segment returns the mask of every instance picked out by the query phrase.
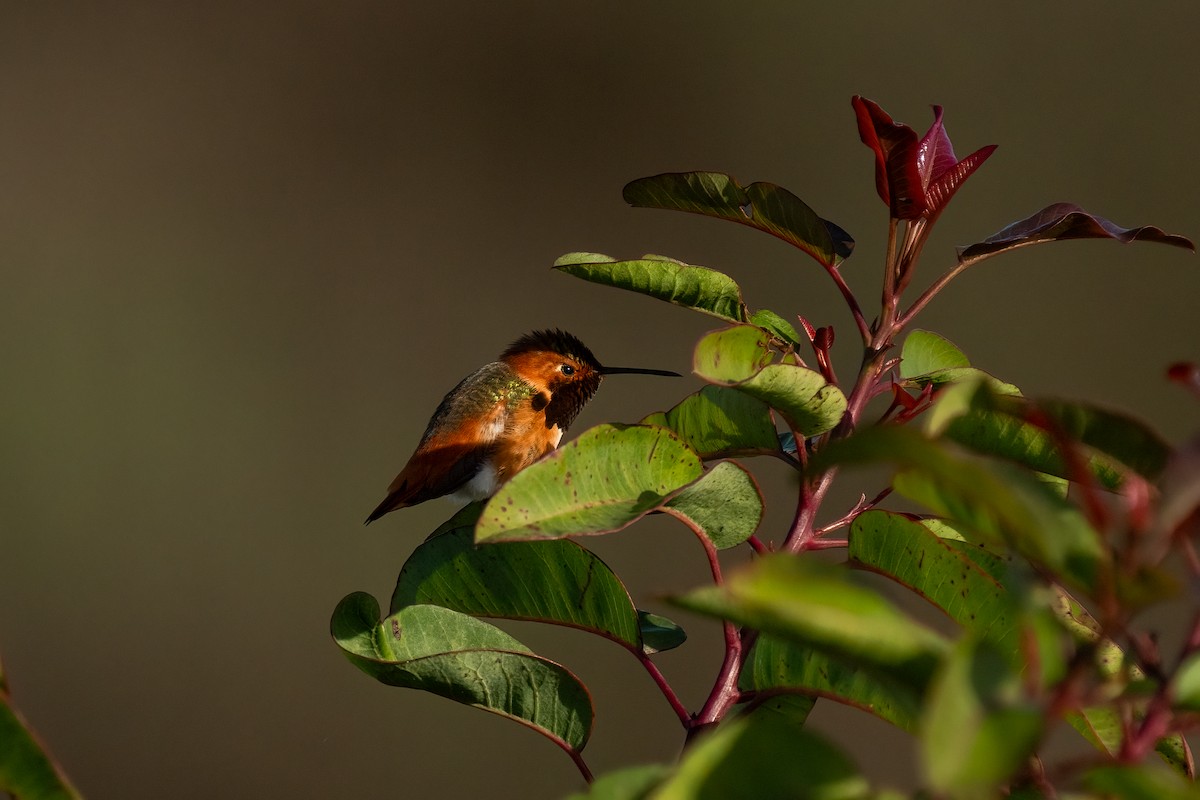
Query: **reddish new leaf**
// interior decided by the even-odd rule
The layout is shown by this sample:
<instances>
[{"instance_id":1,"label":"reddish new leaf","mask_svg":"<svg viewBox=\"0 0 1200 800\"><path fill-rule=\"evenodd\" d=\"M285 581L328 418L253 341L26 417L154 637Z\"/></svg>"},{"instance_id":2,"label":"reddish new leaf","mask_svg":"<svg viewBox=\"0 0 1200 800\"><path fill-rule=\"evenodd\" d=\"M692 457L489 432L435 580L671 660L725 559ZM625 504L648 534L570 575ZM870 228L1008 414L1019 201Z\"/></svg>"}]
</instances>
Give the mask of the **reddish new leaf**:
<instances>
[{"instance_id":1,"label":"reddish new leaf","mask_svg":"<svg viewBox=\"0 0 1200 800\"><path fill-rule=\"evenodd\" d=\"M1167 233L1158 227L1150 226L1123 228L1104 218L1087 212L1075 204L1058 203L1047 207L1027 218L1011 224L980 242L959 250L959 259L963 260L992 255L1019 247L1058 240L1089 238L1109 238L1125 243L1136 241L1158 242L1195 251L1195 244L1185 236Z\"/></svg>"},{"instance_id":2,"label":"reddish new leaf","mask_svg":"<svg viewBox=\"0 0 1200 800\"><path fill-rule=\"evenodd\" d=\"M946 205L959 187L992 153L996 149L996 145L988 145L976 151L962 160L955 163L939 175L928 187L926 191L926 199L931 213L936 214ZM950 157L954 158L951 150Z\"/></svg>"},{"instance_id":3,"label":"reddish new leaf","mask_svg":"<svg viewBox=\"0 0 1200 800\"><path fill-rule=\"evenodd\" d=\"M918 137L914 130L902 123L897 123L875 103L860 96L854 96L852 101L862 142L874 151L876 156L876 186L880 197L890 208L893 217L904 219L918 218L926 209L921 174L918 167Z\"/></svg>"},{"instance_id":4,"label":"reddish new leaf","mask_svg":"<svg viewBox=\"0 0 1200 800\"><path fill-rule=\"evenodd\" d=\"M876 153L876 188L896 219L914 219L924 216L936 216L949 201L958 188L994 151L995 145L982 148L961 161L955 156L951 142L942 122L942 106L933 106L935 120L927 132L918 142L916 133L906 125L896 122L876 104L857 95L852 101L856 114L861 140Z\"/></svg>"}]
</instances>

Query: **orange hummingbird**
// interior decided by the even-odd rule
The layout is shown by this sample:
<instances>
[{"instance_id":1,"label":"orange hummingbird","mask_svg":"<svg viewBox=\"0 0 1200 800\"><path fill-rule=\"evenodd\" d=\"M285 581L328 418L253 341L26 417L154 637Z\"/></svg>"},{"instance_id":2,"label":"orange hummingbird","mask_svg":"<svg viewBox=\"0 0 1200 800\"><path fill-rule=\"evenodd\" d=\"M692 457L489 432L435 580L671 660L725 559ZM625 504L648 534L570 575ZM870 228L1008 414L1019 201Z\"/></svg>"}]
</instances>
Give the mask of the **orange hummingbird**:
<instances>
[{"instance_id":1,"label":"orange hummingbird","mask_svg":"<svg viewBox=\"0 0 1200 800\"><path fill-rule=\"evenodd\" d=\"M465 378L444 397L433 415L413 455L388 488L387 496L366 519L365 525L394 510L446 495L458 501L479 500L491 496L502 483L558 446L564 432L596 392L604 375L631 373L681 377L678 373L663 370L604 367L578 338L562 330L540 330L519 337L497 359Z\"/></svg>"}]
</instances>

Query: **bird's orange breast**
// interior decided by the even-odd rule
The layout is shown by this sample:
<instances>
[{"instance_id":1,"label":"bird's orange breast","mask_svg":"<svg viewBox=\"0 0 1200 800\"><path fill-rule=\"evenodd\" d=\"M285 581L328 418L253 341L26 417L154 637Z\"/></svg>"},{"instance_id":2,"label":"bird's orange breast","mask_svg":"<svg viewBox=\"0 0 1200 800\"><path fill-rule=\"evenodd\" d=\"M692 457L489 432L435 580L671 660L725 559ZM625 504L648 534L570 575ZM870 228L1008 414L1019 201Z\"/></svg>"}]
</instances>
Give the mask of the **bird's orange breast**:
<instances>
[{"instance_id":1,"label":"bird's orange breast","mask_svg":"<svg viewBox=\"0 0 1200 800\"><path fill-rule=\"evenodd\" d=\"M556 448L562 436L561 430L556 424L547 428L545 414L540 410L536 410L537 404L523 403L511 412L506 431L497 441L489 459L496 471L498 480L502 482Z\"/></svg>"}]
</instances>

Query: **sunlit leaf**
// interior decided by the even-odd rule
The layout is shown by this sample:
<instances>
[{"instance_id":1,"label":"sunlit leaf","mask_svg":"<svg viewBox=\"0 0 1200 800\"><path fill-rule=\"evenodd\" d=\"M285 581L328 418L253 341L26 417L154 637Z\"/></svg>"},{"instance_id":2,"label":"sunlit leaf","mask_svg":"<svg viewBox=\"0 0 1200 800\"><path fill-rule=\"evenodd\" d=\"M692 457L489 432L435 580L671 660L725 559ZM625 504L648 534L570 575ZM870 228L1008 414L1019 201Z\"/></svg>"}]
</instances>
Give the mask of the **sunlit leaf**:
<instances>
[{"instance_id":1,"label":"sunlit leaf","mask_svg":"<svg viewBox=\"0 0 1200 800\"><path fill-rule=\"evenodd\" d=\"M962 184L996 150L994 145L985 146L960 161L954 154L949 137L942 123L942 106L933 106L935 120L927 133L918 141L917 134L908 126L897 122L873 101L855 95L852 101L858 123L860 138L876 155L876 184L879 195L896 219L915 219L925 215L936 216Z\"/></svg>"},{"instance_id":2,"label":"sunlit leaf","mask_svg":"<svg viewBox=\"0 0 1200 800\"><path fill-rule=\"evenodd\" d=\"M793 326L785 319L774 312L767 309L761 309L754 312L747 321L756 326L768 331L784 342L797 347L801 344L799 335Z\"/></svg>"},{"instance_id":3,"label":"sunlit leaf","mask_svg":"<svg viewBox=\"0 0 1200 800\"><path fill-rule=\"evenodd\" d=\"M972 367L950 367L902 380L902 385L912 387L923 387L927 384L939 389L948 386L960 384L967 384L976 385L984 382L995 394L1020 396L1021 392L1015 385L1000 380L985 371Z\"/></svg>"},{"instance_id":4,"label":"sunlit leaf","mask_svg":"<svg viewBox=\"0 0 1200 800\"><path fill-rule=\"evenodd\" d=\"M380 622L378 605L372 596L354 592L338 605L331 622L331 633L350 661L364 672L385 684L423 690L509 718L538 731L569 752L578 752L585 746L591 731L594 715L588 690L572 673L555 663L534 654L511 636L480 620L436 605L410 605Z\"/></svg>"},{"instance_id":5,"label":"sunlit leaf","mask_svg":"<svg viewBox=\"0 0 1200 800\"><path fill-rule=\"evenodd\" d=\"M793 800L850 800L869 797L869 784L849 759L826 740L806 730L784 714L752 714L727 721L687 750L674 775L649 796L655 800L724 800L737 797L786 798Z\"/></svg>"},{"instance_id":6,"label":"sunlit leaf","mask_svg":"<svg viewBox=\"0 0 1200 800\"><path fill-rule=\"evenodd\" d=\"M971 366L969 360L959 349L946 339L938 334L923 330L913 330L906 336L901 353L900 373L901 379L909 379L946 369Z\"/></svg>"},{"instance_id":7,"label":"sunlit leaf","mask_svg":"<svg viewBox=\"0 0 1200 800\"><path fill-rule=\"evenodd\" d=\"M776 429L768 406L761 401L735 389L723 386L709 385L690 395L669 411L655 413L642 420L642 424L664 426L674 431L705 460L731 456L773 453L779 449Z\"/></svg>"},{"instance_id":8,"label":"sunlit leaf","mask_svg":"<svg viewBox=\"0 0 1200 800\"><path fill-rule=\"evenodd\" d=\"M642 648L638 614L624 586L603 561L588 550L569 540L500 543L476 547L473 531L482 506L475 504L460 512L447 527L414 550L400 572L390 606L393 614L408 605L434 604L475 616L529 620L566 625L586 630L611 639L636 652Z\"/></svg>"},{"instance_id":9,"label":"sunlit leaf","mask_svg":"<svg viewBox=\"0 0 1200 800\"><path fill-rule=\"evenodd\" d=\"M553 268L588 281L644 294L658 299L734 322L746 322L747 312L739 288L732 278L718 271L656 256L645 256L641 259L616 261L597 254L569 253L556 260Z\"/></svg>"},{"instance_id":10,"label":"sunlit leaf","mask_svg":"<svg viewBox=\"0 0 1200 800\"><path fill-rule=\"evenodd\" d=\"M723 586L703 587L671 601L697 612L726 619L800 643L862 669L919 686L926 682L947 644L941 636L903 614L878 592L856 583L850 571L808 558L780 555L763 558L729 576Z\"/></svg>"},{"instance_id":11,"label":"sunlit leaf","mask_svg":"<svg viewBox=\"0 0 1200 800\"><path fill-rule=\"evenodd\" d=\"M1049 206L1029 217L1013 223L980 242L961 249L958 256L962 260L977 259L1027 245L1070 239L1091 238L1108 238L1124 243L1136 241L1158 242L1195 251L1195 245L1189 238L1180 235L1169 234L1154 226L1123 228L1102 217L1090 213L1075 204L1058 203Z\"/></svg>"},{"instance_id":12,"label":"sunlit leaf","mask_svg":"<svg viewBox=\"0 0 1200 800\"><path fill-rule=\"evenodd\" d=\"M701 339L694 351L693 368L696 373L713 382L733 384L750 378L773 360L769 345L769 336L761 329L748 325L738 325L710 332Z\"/></svg>"},{"instance_id":13,"label":"sunlit leaf","mask_svg":"<svg viewBox=\"0 0 1200 800\"><path fill-rule=\"evenodd\" d=\"M991 642L968 636L959 642L934 681L921 728L922 759L931 787L954 796L991 796L1035 750L1046 721L1041 709L1023 699L1019 672L1012 667L1011 660Z\"/></svg>"},{"instance_id":14,"label":"sunlit leaf","mask_svg":"<svg viewBox=\"0 0 1200 800\"><path fill-rule=\"evenodd\" d=\"M600 425L588 430L552 454L513 476L486 505L476 529L477 542L540 539L609 532L623 528L657 507L672 493L699 478L703 470L701 459L674 433L662 427L646 426Z\"/></svg>"},{"instance_id":15,"label":"sunlit leaf","mask_svg":"<svg viewBox=\"0 0 1200 800\"><path fill-rule=\"evenodd\" d=\"M631 206L686 211L735 222L767 232L799 248L824 265L834 266L849 256L853 248L853 239L839 227L821 218L795 195L774 184L758 182L744 187L728 175L712 172L689 172L685 173L668 173L636 180L626 185L623 191L624 198Z\"/></svg>"},{"instance_id":16,"label":"sunlit leaf","mask_svg":"<svg viewBox=\"0 0 1200 800\"><path fill-rule=\"evenodd\" d=\"M1174 677L1173 688L1174 705L1178 708L1190 711L1200 711L1200 653L1193 653L1181 664Z\"/></svg>"},{"instance_id":17,"label":"sunlit leaf","mask_svg":"<svg viewBox=\"0 0 1200 800\"><path fill-rule=\"evenodd\" d=\"M723 461L715 465L700 479L681 490L662 507L663 511L682 520L698 529L719 549L726 549L741 544L754 534L762 518L764 508L762 498L757 485L750 473L735 462Z\"/></svg>"},{"instance_id":18,"label":"sunlit leaf","mask_svg":"<svg viewBox=\"0 0 1200 800\"><path fill-rule=\"evenodd\" d=\"M707 334L697 345L693 365L696 374L711 382L732 387L762 401L780 413L791 428L809 437L825 432L837 425L846 409L846 396L816 371L787 364L771 364L764 335L758 329L747 326L739 326Z\"/></svg>"}]
</instances>

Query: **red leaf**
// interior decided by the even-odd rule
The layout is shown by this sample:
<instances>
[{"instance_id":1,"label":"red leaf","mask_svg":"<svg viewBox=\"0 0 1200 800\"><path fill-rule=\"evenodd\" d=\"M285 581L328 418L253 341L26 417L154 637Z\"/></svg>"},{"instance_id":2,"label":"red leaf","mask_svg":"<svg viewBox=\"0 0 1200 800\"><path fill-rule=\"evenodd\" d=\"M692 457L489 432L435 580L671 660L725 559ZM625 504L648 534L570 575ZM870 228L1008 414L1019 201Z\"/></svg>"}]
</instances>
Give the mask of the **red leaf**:
<instances>
[{"instance_id":1,"label":"red leaf","mask_svg":"<svg viewBox=\"0 0 1200 800\"><path fill-rule=\"evenodd\" d=\"M1125 243L1136 241L1158 242L1195 251L1195 244L1185 236L1167 233L1154 226L1123 228L1104 218L1087 212L1075 204L1059 203L1047 207L1027 218L1011 224L980 242L959 250L959 260L993 254L1022 246L1060 240L1086 238L1109 238Z\"/></svg>"},{"instance_id":2,"label":"red leaf","mask_svg":"<svg viewBox=\"0 0 1200 800\"><path fill-rule=\"evenodd\" d=\"M893 218L916 219L926 211L926 202L917 157L918 137L911 128L895 121L875 103L856 95L852 100L858 123L860 138L876 154L876 185L880 198L890 207Z\"/></svg>"},{"instance_id":3,"label":"red leaf","mask_svg":"<svg viewBox=\"0 0 1200 800\"><path fill-rule=\"evenodd\" d=\"M936 214L946 205L960 186L996 149L996 145L988 145L968 156L937 177L933 183L927 188L926 196L930 212Z\"/></svg>"},{"instance_id":4,"label":"red leaf","mask_svg":"<svg viewBox=\"0 0 1200 800\"><path fill-rule=\"evenodd\" d=\"M954 168L957 162L950 139L942 123L942 106L933 105L934 122L919 143L917 151L917 164L922 186L927 189L939 176Z\"/></svg>"}]
</instances>

